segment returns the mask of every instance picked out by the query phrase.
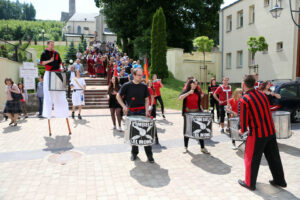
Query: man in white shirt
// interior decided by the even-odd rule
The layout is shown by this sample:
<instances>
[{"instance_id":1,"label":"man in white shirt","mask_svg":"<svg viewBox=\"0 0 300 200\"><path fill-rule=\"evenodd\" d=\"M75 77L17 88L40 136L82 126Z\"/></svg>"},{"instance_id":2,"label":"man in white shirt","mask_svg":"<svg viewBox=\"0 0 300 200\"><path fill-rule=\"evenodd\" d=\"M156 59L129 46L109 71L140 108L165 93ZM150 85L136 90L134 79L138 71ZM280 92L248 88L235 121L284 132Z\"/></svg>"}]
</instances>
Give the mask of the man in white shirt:
<instances>
[{"instance_id":1,"label":"man in white shirt","mask_svg":"<svg viewBox=\"0 0 300 200\"><path fill-rule=\"evenodd\" d=\"M78 71L76 71L76 77L74 77L71 81L70 85L73 90L72 97L72 102L73 106L72 107L72 117L74 120L75 116L75 110L77 105L79 108L79 110L78 119L82 119L81 115L82 105L85 105L84 96L84 92L86 89L86 84L84 78L81 78L80 76L80 72Z\"/></svg>"}]
</instances>

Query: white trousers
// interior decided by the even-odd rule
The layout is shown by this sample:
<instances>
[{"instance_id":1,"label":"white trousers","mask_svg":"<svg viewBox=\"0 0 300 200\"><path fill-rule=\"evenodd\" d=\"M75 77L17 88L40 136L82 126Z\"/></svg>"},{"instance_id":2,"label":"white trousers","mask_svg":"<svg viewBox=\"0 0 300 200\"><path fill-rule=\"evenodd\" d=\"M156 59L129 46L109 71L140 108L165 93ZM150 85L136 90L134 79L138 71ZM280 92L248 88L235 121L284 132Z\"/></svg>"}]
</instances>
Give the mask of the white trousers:
<instances>
[{"instance_id":1,"label":"white trousers","mask_svg":"<svg viewBox=\"0 0 300 200\"><path fill-rule=\"evenodd\" d=\"M72 98L72 102L73 106L76 106L85 105L84 96L83 92L82 90L78 90L74 91L73 89Z\"/></svg>"},{"instance_id":2,"label":"white trousers","mask_svg":"<svg viewBox=\"0 0 300 200\"><path fill-rule=\"evenodd\" d=\"M68 103L66 97L66 92L64 91L49 91L49 80L50 72L45 70L44 79L43 89L44 93L43 112L43 117L50 119L52 116L52 108L54 108L54 116L57 118L68 118L69 116L68 110L69 112Z\"/></svg>"}]
</instances>

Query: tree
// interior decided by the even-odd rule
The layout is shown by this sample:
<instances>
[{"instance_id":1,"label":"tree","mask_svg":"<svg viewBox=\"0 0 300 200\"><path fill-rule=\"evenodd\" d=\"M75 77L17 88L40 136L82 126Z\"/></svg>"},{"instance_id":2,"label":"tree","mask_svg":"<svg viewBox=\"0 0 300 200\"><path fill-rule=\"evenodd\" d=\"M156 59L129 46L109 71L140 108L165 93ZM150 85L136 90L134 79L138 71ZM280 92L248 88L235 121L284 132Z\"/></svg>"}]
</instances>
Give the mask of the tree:
<instances>
[{"instance_id":1,"label":"tree","mask_svg":"<svg viewBox=\"0 0 300 200\"><path fill-rule=\"evenodd\" d=\"M134 56L128 52L133 52L132 47L134 43L134 55L150 54L151 41L150 37L152 18L157 9L161 6L166 17L167 29L167 46L183 48L185 52L192 51L193 47L192 41L195 36L202 35L206 35L218 42L219 15L218 13L223 0L174 0L170 1L152 0L141 1L133 0L120 1L118 0L94 0L96 5L103 10L100 11L105 15L108 26L112 31L116 33L119 38L122 38L122 49L131 56Z\"/></svg>"},{"instance_id":2,"label":"tree","mask_svg":"<svg viewBox=\"0 0 300 200\"><path fill-rule=\"evenodd\" d=\"M158 77L159 77L163 79L168 77L168 69L166 61L167 41L166 25L166 21L164 13L162 8L160 7L156 12L153 17L152 25L151 38L151 66L150 71L152 75L157 73Z\"/></svg>"},{"instance_id":3,"label":"tree","mask_svg":"<svg viewBox=\"0 0 300 200\"><path fill-rule=\"evenodd\" d=\"M205 53L207 52L211 52L212 48L214 45L214 41L206 36L201 36L196 38L195 38L193 42L194 46L198 48L196 49L203 54L204 57L203 66L204 64L203 68L205 72L205 77L204 84L205 82L205 87L206 89L207 77L207 69L205 57ZM200 82L201 80L201 65L200 67Z\"/></svg>"},{"instance_id":4,"label":"tree","mask_svg":"<svg viewBox=\"0 0 300 200\"><path fill-rule=\"evenodd\" d=\"M84 51L83 44L81 43L79 43L78 45L78 49L82 54Z\"/></svg>"},{"instance_id":5,"label":"tree","mask_svg":"<svg viewBox=\"0 0 300 200\"><path fill-rule=\"evenodd\" d=\"M249 70L250 72L250 67L254 67L255 65L255 56L257 52L265 51L268 47L268 43L267 45L265 38L262 36L258 36L260 37L250 37L248 41L247 42L249 53L250 51L252 56L252 60L251 62L252 66L249 66Z\"/></svg>"},{"instance_id":6,"label":"tree","mask_svg":"<svg viewBox=\"0 0 300 200\"><path fill-rule=\"evenodd\" d=\"M23 3L23 4L18 1L14 2L6 0L0 0L0 19L18 19L29 20L33 20L35 19L36 11L32 4Z\"/></svg>"},{"instance_id":7,"label":"tree","mask_svg":"<svg viewBox=\"0 0 300 200\"><path fill-rule=\"evenodd\" d=\"M87 44L86 39L83 40L83 44L84 52L86 50L87 46Z\"/></svg>"},{"instance_id":8,"label":"tree","mask_svg":"<svg viewBox=\"0 0 300 200\"><path fill-rule=\"evenodd\" d=\"M72 41L68 48L65 58L65 62L69 64L70 64L70 60L73 60L73 63L76 59L76 54L77 52L74 46L74 42Z\"/></svg>"}]
</instances>

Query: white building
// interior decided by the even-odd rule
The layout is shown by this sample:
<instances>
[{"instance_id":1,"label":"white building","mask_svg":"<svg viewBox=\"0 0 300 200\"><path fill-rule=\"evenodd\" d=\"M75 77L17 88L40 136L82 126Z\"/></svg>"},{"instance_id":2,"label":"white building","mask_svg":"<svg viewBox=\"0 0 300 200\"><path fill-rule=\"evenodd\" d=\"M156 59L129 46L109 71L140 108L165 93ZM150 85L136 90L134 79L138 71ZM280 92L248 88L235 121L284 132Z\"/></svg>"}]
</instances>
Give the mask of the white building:
<instances>
[{"instance_id":1,"label":"white building","mask_svg":"<svg viewBox=\"0 0 300 200\"><path fill-rule=\"evenodd\" d=\"M297 58L300 54L300 48L298 53L297 51L298 35L298 29L292 21L288 1L282 1L281 3L282 9L281 16L276 19L271 16L270 10L274 4L272 0L239 0L221 9L220 14L220 35L220 49L222 52L222 74L229 77L231 82L236 83L241 82L242 76L245 74L249 74L249 66L252 65L251 60L251 55L248 50L247 42L250 36L256 37L260 36L264 36L269 46L264 52L257 52L255 58L255 64L259 65L258 71L260 80L296 79L296 69L300 69L300 61L297 65ZM292 0L293 7L297 10L300 5L300 1ZM298 19L298 15L295 14L295 19Z\"/></svg>"},{"instance_id":2,"label":"white building","mask_svg":"<svg viewBox=\"0 0 300 200\"><path fill-rule=\"evenodd\" d=\"M75 8L76 8L76 0L69 0L69 13L62 12L61 19L62 21L66 21L66 25L63 30L63 34L65 35L67 41L71 41L78 42L81 40L82 35L89 41L97 41L116 42L117 38L116 34L111 32L105 22L105 16L101 13L84 13L76 12Z\"/></svg>"}]
</instances>

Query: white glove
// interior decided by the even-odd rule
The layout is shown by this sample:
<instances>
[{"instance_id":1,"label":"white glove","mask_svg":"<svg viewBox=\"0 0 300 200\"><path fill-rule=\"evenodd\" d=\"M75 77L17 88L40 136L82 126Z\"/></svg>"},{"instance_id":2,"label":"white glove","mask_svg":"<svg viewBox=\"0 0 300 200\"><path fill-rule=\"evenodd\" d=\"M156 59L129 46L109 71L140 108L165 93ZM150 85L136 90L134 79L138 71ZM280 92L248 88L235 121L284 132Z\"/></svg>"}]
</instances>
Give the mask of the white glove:
<instances>
[{"instance_id":1,"label":"white glove","mask_svg":"<svg viewBox=\"0 0 300 200\"><path fill-rule=\"evenodd\" d=\"M152 110L152 106L149 106L149 110Z\"/></svg>"}]
</instances>

